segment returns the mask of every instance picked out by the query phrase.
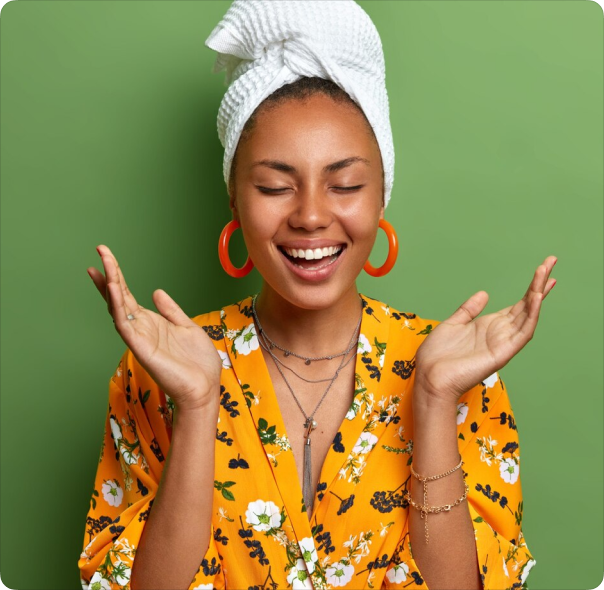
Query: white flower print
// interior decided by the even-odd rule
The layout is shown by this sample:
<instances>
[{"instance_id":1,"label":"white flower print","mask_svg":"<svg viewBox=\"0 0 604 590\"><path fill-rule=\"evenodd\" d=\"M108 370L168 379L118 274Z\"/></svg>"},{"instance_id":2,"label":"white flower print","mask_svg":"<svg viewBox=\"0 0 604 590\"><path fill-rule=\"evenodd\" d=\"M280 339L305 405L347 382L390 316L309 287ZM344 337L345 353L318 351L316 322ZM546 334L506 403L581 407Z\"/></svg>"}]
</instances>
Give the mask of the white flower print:
<instances>
[{"instance_id":1,"label":"white flower print","mask_svg":"<svg viewBox=\"0 0 604 590\"><path fill-rule=\"evenodd\" d=\"M234 347L237 352L246 356L259 347L259 341L255 329L254 322L245 327L239 336L235 338L233 343Z\"/></svg>"},{"instance_id":2,"label":"white flower print","mask_svg":"<svg viewBox=\"0 0 604 590\"><path fill-rule=\"evenodd\" d=\"M378 440L378 437L368 432L363 432L360 436L352 450L353 453L368 453L374 447Z\"/></svg>"},{"instance_id":3,"label":"white flower print","mask_svg":"<svg viewBox=\"0 0 604 590\"><path fill-rule=\"evenodd\" d=\"M222 361L222 368L225 369L229 369L232 367L230 359L227 353L217 349L217 351Z\"/></svg>"},{"instance_id":4,"label":"white flower print","mask_svg":"<svg viewBox=\"0 0 604 590\"><path fill-rule=\"evenodd\" d=\"M394 522L393 520L385 525L381 522L380 523L380 536L382 536L382 537L386 535L390 526L391 526L395 523Z\"/></svg>"},{"instance_id":5,"label":"white flower print","mask_svg":"<svg viewBox=\"0 0 604 590\"><path fill-rule=\"evenodd\" d=\"M357 354L362 354L366 352L369 353L372 351L372 347L370 344L368 339L365 335L361 333L359 336Z\"/></svg>"},{"instance_id":6,"label":"white flower print","mask_svg":"<svg viewBox=\"0 0 604 590\"><path fill-rule=\"evenodd\" d=\"M287 577L287 582L292 585L292 590L312 590L312 585L303 559L298 558L295 566L292 567Z\"/></svg>"},{"instance_id":7,"label":"white flower print","mask_svg":"<svg viewBox=\"0 0 604 590\"><path fill-rule=\"evenodd\" d=\"M92 577L88 586L88 590L111 590L111 585L109 581L101 576L100 572L96 571Z\"/></svg>"},{"instance_id":8,"label":"white flower print","mask_svg":"<svg viewBox=\"0 0 604 590\"><path fill-rule=\"evenodd\" d=\"M307 537L298 542L302 553L303 558L308 568L308 573L313 573L315 568L315 564L318 560L318 556L316 550L313 539L312 537Z\"/></svg>"},{"instance_id":9,"label":"white flower print","mask_svg":"<svg viewBox=\"0 0 604 590\"><path fill-rule=\"evenodd\" d=\"M353 401L346 415L346 419L349 420L353 420L356 416L360 408L360 403L356 401Z\"/></svg>"},{"instance_id":10,"label":"white flower print","mask_svg":"<svg viewBox=\"0 0 604 590\"><path fill-rule=\"evenodd\" d=\"M386 307L382 306L381 307L384 311L386 316L389 316L390 314L390 308L387 304Z\"/></svg>"},{"instance_id":11,"label":"white flower print","mask_svg":"<svg viewBox=\"0 0 604 590\"><path fill-rule=\"evenodd\" d=\"M116 480L106 480L101 487L104 498L110 506L117 507L121 505L123 497L123 491L119 484Z\"/></svg>"},{"instance_id":12,"label":"white flower print","mask_svg":"<svg viewBox=\"0 0 604 590\"><path fill-rule=\"evenodd\" d=\"M201 584L195 587L193 590L213 590L213 588L214 588L212 583L208 583L210 584Z\"/></svg>"},{"instance_id":13,"label":"white flower print","mask_svg":"<svg viewBox=\"0 0 604 590\"><path fill-rule=\"evenodd\" d=\"M127 566L127 564L123 562L119 559L114 562L112 574L116 582L121 586L125 586L129 583L131 575L131 568Z\"/></svg>"},{"instance_id":14,"label":"white flower print","mask_svg":"<svg viewBox=\"0 0 604 590\"><path fill-rule=\"evenodd\" d=\"M354 568L352 565L348 565L342 562L336 562L326 568L325 572L328 584L338 587L345 586L351 579L354 573Z\"/></svg>"},{"instance_id":15,"label":"white flower print","mask_svg":"<svg viewBox=\"0 0 604 590\"><path fill-rule=\"evenodd\" d=\"M122 434L121 429L119 425L113 417L110 417L110 423L111 429L115 442L116 442L122 438Z\"/></svg>"},{"instance_id":16,"label":"white flower print","mask_svg":"<svg viewBox=\"0 0 604 590\"><path fill-rule=\"evenodd\" d=\"M463 402L457 405L457 425L463 424L465 422L468 412L468 408L469 410L467 403Z\"/></svg>"},{"instance_id":17,"label":"white flower print","mask_svg":"<svg viewBox=\"0 0 604 590\"><path fill-rule=\"evenodd\" d=\"M250 502L246 511L246 522L251 525L256 531L263 532L269 531L270 529L279 527L281 522L280 512L276 505L271 501L265 502L260 499L254 502Z\"/></svg>"},{"instance_id":18,"label":"white flower print","mask_svg":"<svg viewBox=\"0 0 604 590\"><path fill-rule=\"evenodd\" d=\"M398 583L406 581L409 570L409 566L404 562L402 562L387 570L386 575L390 583Z\"/></svg>"},{"instance_id":19,"label":"white flower print","mask_svg":"<svg viewBox=\"0 0 604 590\"><path fill-rule=\"evenodd\" d=\"M488 388L492 388L496 384L499 379L498 373L496 372L495 372L484 380L483 381L484 385Z\"/></svg>"},{"instance_id":20,"label":"white flower print","mask_svg":"<svg viewBox=\"0 0 604 590\"><path fill-rule=\"evenodd\" d=\"M502 556L503 569L505 576L509 578L509 574L506 563L505 559L506 558Z\"/></svg>"},{"instance_id":21,"label":"white flower print","mask_svg":"<svg viewBox=\"0 0 604 590\"><path fill-rule=\"evenodd\" d=\"M530 559L526 564L521 573L521 581L523 585L528 576L529 572L536 563L536 560L532 559Z\"/></svg>"},{"instance_id":22,"label":"white flower print","mask_svg":"<svg viewBox=\"0 0 604 590\"><path fill-rule=\"evenodd\" d=\"M500 475L503 480L508 483L513 484L517 481L519 474L519 466L513 458L504 458L500 463Z\"/></svg>"}]
</instances>

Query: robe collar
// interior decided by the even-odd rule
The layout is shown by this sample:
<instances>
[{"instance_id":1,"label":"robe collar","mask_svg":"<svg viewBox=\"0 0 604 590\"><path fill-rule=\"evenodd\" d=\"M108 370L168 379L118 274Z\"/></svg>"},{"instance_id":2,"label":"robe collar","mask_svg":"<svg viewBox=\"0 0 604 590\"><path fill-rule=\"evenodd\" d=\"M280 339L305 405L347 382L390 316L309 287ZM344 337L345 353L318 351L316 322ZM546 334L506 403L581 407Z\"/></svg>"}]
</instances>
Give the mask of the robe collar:
<instances>
[{"instance_id":1,"label":"robe collar","mask_svg":"<svg viewBox=\"0 0 604 590\"><path fill-rule=\"evenodd\" d=\"M236 303L221 309L221 320L232 368L240 385L253 422L272 470L284 505L298 541L308 537L312 538L311 524L321 504L316 491L311 518L307 516L293 453L289 445L283 420L275 392L256 332L252 312L252 295ZM345 466L353 449L368 426L375 436L388 419L379 420L376 409L381 398L381 376L385 350L389 335L390 319L387 308L378 300L359 294L363 307L355 367L355 392L352 404L326 456L319 481L326 483L328 489ZM367 399L372 399L373 412L368 411ZM347 477L351 477L351 470L347 470Z\"/></svg>"}]
</instances>

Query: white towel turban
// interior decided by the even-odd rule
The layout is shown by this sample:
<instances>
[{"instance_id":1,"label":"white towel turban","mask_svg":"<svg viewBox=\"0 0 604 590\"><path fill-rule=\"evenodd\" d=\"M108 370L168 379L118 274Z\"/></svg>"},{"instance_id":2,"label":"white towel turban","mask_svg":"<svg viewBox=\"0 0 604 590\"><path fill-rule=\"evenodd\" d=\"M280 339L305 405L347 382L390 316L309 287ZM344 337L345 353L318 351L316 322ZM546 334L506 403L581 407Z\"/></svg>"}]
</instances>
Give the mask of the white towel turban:
<instances>
[{"instance_id":1,"label":"white towel turban","mask_svg":"<svg viewBox=\"0 0 604 590\"><path fill-rule=\"evenodd\" d=\"M384 170L385 206L389 202L394 176L394 150L389 115L389 105L385 81L385 64L379 33L368 15L354 0L234 0L221 20L204 43L218 53L213 71L226 70L226 82L229 86L221 102L217 124L219 137L224 148L223 173L227 186L233 156L245 123L259 104L277 89L302 77L319 77L331 80L344 90L362 109L374 131L381 153Z\"/></svg>"}]
</instances>

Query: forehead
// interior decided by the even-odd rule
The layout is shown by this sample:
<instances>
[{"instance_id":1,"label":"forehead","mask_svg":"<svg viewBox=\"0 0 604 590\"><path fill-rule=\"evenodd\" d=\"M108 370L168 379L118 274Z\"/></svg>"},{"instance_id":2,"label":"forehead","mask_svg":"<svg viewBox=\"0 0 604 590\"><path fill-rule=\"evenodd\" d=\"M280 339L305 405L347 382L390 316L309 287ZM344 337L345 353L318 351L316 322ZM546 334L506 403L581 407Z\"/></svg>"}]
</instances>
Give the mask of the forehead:
<instances>
[{"instance_id":1,"label":"forehead","mask_svg":"<svg viewBox=\"0 0 604 590\"><path fill-rule=\"evenodd\" d=\"M337 101L322 94L316 94L303 99L291 98L281 102L261 107L254 117L254 124L248 134L242 140L238 156L247 160L262 158L277 158L283 160L289 158L304 158L308 160L332 160L338 156L346 157L353 154L372 160L380 153L370 126L364 116L355 106L343 101Z\"/></svg>"}]
</instances>

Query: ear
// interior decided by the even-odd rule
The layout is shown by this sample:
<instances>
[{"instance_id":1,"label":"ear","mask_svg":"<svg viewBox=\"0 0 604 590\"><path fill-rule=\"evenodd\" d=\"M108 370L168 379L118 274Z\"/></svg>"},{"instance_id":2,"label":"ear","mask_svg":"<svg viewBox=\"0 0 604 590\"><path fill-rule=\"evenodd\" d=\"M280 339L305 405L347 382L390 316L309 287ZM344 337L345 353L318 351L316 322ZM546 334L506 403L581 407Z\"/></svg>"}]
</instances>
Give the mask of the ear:
<instances>
[{"instance_id":1,"label":"ear","mask_svg":"<svg viewBox=\"0 0 604 590\"><path fill-rule=\"evenodd\" d=\"M384 219L384 209L385 209L383 205L380 208L379 220L380 219Z\"/></svg>"},{"instance_id":2,"label":"ear","mask_svg":"<svg viewBox=\"0 0 604 590\"><path fill-rule=\"evenodd\" d=\"M234 220L239 221L239 216L236 204L236 197L234 194L230 194L229 199L229 208L231 209L232 215Z\"/></svg>"}]
</instances>

